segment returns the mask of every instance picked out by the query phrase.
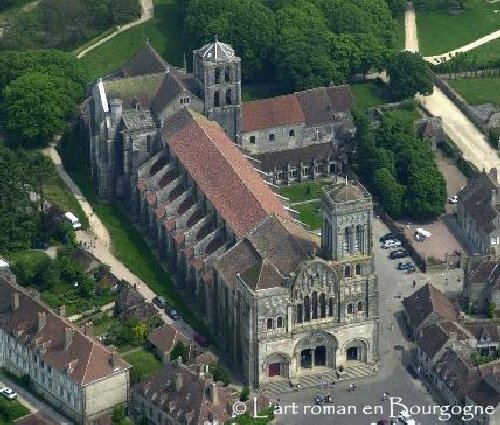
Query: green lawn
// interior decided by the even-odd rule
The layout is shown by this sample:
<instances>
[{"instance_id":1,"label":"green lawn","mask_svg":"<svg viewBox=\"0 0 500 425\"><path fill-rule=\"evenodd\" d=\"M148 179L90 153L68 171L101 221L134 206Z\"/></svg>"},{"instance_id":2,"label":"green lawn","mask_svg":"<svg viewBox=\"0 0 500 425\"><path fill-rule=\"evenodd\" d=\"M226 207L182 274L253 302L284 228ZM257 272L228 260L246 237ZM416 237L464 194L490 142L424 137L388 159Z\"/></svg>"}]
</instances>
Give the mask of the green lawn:
<instances>
[{"instance_id":1,"label":"green lawn","mask_svg":"<svg viewBox=\"0 0 500 425\"><path fill-rule=\"evenodd\" d=\"M383 96L381 87L377 87L374 83L370 82L360 83L351 84L351 89L353 93L355 107L362 109L364 109L385 104L387 102Z\"/></svg>"},{"instance_id":2,"label":"green lawn","mask_svg":"<svg viewBox=\"0 0 500 425\"><path fill-rule=\"evenodd\" d=\"M29 414L30 410L25 406L16 400L8 400L3 397L0 400L0 424L14 424L14 421Z\"/></svg>"},{"instance_id":3,"label":"green lawn","mask_svg":"<svg viewBox=\"0 0 500 425\"><path fill-rule=\"evenodd\" d=\"M88 71L91 80L105 76L121 66L137 52L148 38L151 44L167 62L175 66L182 66L184 52L188 61L192 53L184 50L182 36L183 31L182 10L183 0L154 0L154 18L146 23L136 26L129 30L122 32L112 39L90 52L81 59L84 66Z\"/></svg>"},{"instance_id":4,"label":"green lawn","mask_svg":"<svg viewBox=\"0 0 500 425\"><path fill-rule=\"evenodd\" d=\"M312 230L320 229L322 224L321 219L321 202L318 201L310 203L297 205L292 205L291 208L300 212L300 220L304 223L310 226Z\"/></svg>"},{"instance_id":5,"label":"green lawn","mask_svg":"<svg viewBox=\"0 0 500 425\"><path fill-rule=\"evenodd\" d=\"M40 264L47 260L48 257L46 253L42 251L32 250L27 251L11 252L4 255L8 260L12 262L21 261L25 261L29 263L32 269L37 269Z\"/></svg>"},{"instance_id":6,"label":"green lawn","mask_svg":"<svg viewBox=\"0 0 500 425\"><path fill-rule=\"evenodd\" d=\"M118 318L114 316L107 316L107 315L93 321L93 336L97 337L102 335L108 331L112 326L119 322Z\"/></svg>"},{"instance_id":7,"label":"green lawn","mask_svg":"<svg viewBox=\"0 0 500 425\"><path fill-rule=\"evenodd\" d=\"M499 3L489 3L484 0L477 0L474 8L457 15L448 14L447 10L417 10L417 24L420 50L424 56L431 56L440 54L460 47L469 43L494 31L500 29L500 13L493 12L500 9Z\"/></svg>"},{"instance_id":8,"label":"green lawn","mask_svg":"<svg viewBox=\"0 0 500 425\"><path fill-rule=\"evenodd\" d=\"M459 93L466 99L469 104L474 105L484 104L490 102L500 106L500 76L493 77L460 79L449 80L448 83Z\"/></svg>"},{"instance_id":9,"label":"green lawn","mask_svg":"<svg viewBox=\"0 0 500 425\"><path fill-rule=\"evenodd\" d=\"M498 38L480 46L472 50L467 54L474 58L475 58L478 63L485 63L494 60L500 60L500 38ZM500 9L500 2L499 4L499 11Z\"/></svg>"},{"instance_id":10,"label":"green lawn","mask_svg":"<svg viewBox=\"0 0 500 425\"><path fill-rule=\"evenodd\" d=\"M280 195L289 199L290 203L295 203L304 201L312 199L321 198L322 194L321 188L326 185L331 184L331 180L317 180L313 182L296 183L288 186L284 186L280 187L279 192Z\"/></svg>"},{"instance_id":11,"label":"green lawn","mask_svg":"<svg viewBox=\"0 0 500 425\"><path fill-rule=\"evenodd\" d=\"M161 367L161 362L156 358L154 354L148 351L143 349L136 351L132 352L123 356L124 360L131 364L135 370L135 374L141 379L145 378L152 375L154 373Z\"/></svg>"}]
</instances>

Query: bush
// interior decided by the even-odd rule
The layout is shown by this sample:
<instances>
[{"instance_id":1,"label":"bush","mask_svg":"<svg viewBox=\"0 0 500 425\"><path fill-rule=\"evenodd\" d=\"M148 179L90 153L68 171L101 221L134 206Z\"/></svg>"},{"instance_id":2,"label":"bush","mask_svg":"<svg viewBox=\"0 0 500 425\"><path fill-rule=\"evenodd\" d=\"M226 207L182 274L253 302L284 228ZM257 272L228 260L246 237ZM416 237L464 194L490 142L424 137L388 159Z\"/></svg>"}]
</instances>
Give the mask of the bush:
<instances>
[{"instance_id":1,"label":"bush","mask_svg":"<svg viewBox=\"0 0 500 425\"><path fill-rule=\"evenodd\" d=\"M224 383L224 385L228 385L230 382L230 374L226 367L225 367L219 363L214 363L210 365L209 366L209 372L212 374L214 381L219 381Z\"/></svg>"},{"instance_id":2,"label":"bush","mask_svg":"<svg viewBox=\"0 0 500 425\"><path fill-rule=\"evenodd\" d=\"M117 406L113 409L112 418L111 418L114 424L120 424L125 420L126 414L125 407L122 405L118 405L120 406Z\"/></svg>"},{"instance_id":3,"label":"bush","mask_svg":"<svg viewBox=\"0 0 500 425\"><path fill-rule=\"evenodd\" d=\"M240 401L247 401L249 398L250 391L248 386L244 386L240 394Z\"/></svg>"},{"instance_id":4,"label":"bush","mask_svg":"<svg viewBox=\"0 0 500 425\"><path fill-rule=\"evenodd\" d=\"M186 363L189 357L189 350L187 346L181 341L178 341L170 353L170 360L177 360L177 358L181 357L184 364L185 363Z\"/></svg>"}]
</instances>

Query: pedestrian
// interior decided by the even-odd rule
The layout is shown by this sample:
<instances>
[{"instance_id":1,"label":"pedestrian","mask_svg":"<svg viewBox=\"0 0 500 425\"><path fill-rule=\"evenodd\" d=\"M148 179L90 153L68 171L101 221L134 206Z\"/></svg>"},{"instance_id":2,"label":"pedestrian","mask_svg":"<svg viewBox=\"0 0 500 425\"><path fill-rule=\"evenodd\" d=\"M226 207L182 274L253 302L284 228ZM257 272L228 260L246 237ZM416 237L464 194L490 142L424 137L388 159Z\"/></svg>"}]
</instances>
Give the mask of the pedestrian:
<instances>
[{"instance_id":1,"label":"pedestrian","mask_svg":"<svg viewBox=\"0 0 500 425\"><path fill-rule=\"evenodd\" d=\"M335 371L337 379L341 378L340 377L340 375L338 371L337 370Z\"/></svg>"},{"instance_id":2,"label":"pedestrian","mask_svg":"<svg viewBox=\"0 0 500 425\"><path fill-rule=\"evenodd\" d=\"M387 392L384 392L383 396L383 400L387 400L388 395Z\"/></svg>"},{"instance_id":3,"label":"pedestrian","mask_svg":"<svg viewBox=\"0 0 500 425\"><path fill-rule=\"evenodd\" d=\"M414 279L413 283L413 287L414 289L416 285L416 281Z\"/></svg>"},{"instance_id":4,"label":"pedestrian","mask_svg":"<svg viewBox=\"0 0 500 425\"><path fill-rule=\"evenodd\" d=\"M353 392L354 390L354 386L351 382L351 384L349 384L349 392Z\"/></svg>"}]
</instances>

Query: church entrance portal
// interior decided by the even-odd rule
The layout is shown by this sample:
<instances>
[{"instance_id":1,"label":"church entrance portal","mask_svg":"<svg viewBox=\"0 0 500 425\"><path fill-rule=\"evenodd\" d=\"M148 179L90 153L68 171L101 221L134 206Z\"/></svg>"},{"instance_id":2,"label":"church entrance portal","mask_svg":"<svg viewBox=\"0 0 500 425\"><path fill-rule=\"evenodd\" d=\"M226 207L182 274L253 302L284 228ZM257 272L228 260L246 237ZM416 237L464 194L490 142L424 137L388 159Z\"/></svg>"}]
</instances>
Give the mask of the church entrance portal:
<instances>
[{"instance_id":1,"label":"church entrance portal","mask_svg":"<svg viewBox=\"0 0 500 425\"><path fill-rule=\"evenodd\" d=\"M346 360L358 360L358 347L351 347L347 349L346 356Z\"/></svg>"},{"instance_id":2,"label":"church entrance portal","mask_svg":"<svg viewBox=\"0 0 500 425\"><path fill-rule=\"evenodd\" d=\"M301 350L301 367L304 368L311 368L312 366L312 351L311 349Z\"/></svg>"},{"instance_id":3,"label":"church entrance portal","mask_svg":"<svg viewBox=\"0 0 500 425\"><path fill-rule=\"evenodd\" d=\"M326 364L326 347L324 346L319 346L315 348L314 355L315 365L318 366L325 366Z\"/></svg>"},{"instance_id":4,"label":"church entrance portal","mask_svg":"<svg viewBox=\"0 0 500 425\"><path fill-rule=\"evenodd\" d=\"M273 363L268 365L268 377L282 376L281 375L281 363Z\"/></svg>"}]
</instances>

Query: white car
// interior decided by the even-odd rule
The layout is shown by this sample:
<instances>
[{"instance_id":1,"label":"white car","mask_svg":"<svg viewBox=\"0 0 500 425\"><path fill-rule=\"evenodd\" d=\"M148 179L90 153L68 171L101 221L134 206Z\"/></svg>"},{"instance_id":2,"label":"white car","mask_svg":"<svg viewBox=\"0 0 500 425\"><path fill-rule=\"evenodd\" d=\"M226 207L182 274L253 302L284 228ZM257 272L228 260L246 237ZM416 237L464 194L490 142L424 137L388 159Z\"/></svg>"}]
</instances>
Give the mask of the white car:
<instances>
[{"instance_id":1,"label":"white car","mask_svg":"<svg viewBox=\"0 0 500 425\"><path fill-rule=\"evenodd\" d=\"M457 194L453 196L448 199L448 202L451 204L457 204L458 200Z\"/></svg>"},{"instance_id":2,"label":"white car","mask_svg":"<svg viewBox=\"0 0 500 425\"><path fill-rule=\"evenodd\" d=\"M408 425L416 425L416 424L415 420L411 418L411 417L407 411L400 411L398 415L398 420Z\"/></svg>"},{"instance_id":3,"label":"white car","mask_svg":"<svg viewBox=\"0 0 500 425\"><path fill-rule=\"evenodd\" d=\"M2 393L5 398L12 400L17 398L17 394L13 389L8 387L5 387L0 389L0 393Z\"/></svg>"},{"instance_id":4,"label":"white car","mask_svg":"<svg viewBox=\"0 0 500 425\"><path fill-rule=\"evenodd\" d=\"M388 239L390 240L385 240L382 245L382 246L384 249L400 247L402 245L400 241L398 240Z\"/></svg>"}]
</instances>

